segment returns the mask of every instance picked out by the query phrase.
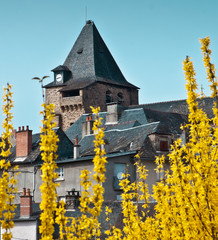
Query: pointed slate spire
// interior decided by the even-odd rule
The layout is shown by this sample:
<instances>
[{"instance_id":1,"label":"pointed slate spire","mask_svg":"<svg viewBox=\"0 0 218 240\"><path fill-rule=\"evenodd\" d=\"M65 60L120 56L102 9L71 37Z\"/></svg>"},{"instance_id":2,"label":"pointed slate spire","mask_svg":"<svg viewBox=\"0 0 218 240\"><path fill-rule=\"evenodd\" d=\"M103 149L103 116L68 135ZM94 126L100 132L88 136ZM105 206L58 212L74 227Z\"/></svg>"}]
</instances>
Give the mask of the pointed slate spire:
<instances>
[{"instance_id":1,"label":"pointed slate spire","mask_svg":"<svg viewBox=\"0 0 218 240\"><path fill-rule=\"evenodd\" d=\"M130 88L138 89L137 87L131 84L126 80L115 61L103 40L100 35L93 21L89 20L83 28L80 34L71 50L64 63L61 67L65 67L70 70L72 74L70 79L64 83L65 87L61 91L79 89L86 87L95 82L102 82L106 83L125 87ZM49 87L50 84L45 87Z\"/></svg>"}]
</instances>

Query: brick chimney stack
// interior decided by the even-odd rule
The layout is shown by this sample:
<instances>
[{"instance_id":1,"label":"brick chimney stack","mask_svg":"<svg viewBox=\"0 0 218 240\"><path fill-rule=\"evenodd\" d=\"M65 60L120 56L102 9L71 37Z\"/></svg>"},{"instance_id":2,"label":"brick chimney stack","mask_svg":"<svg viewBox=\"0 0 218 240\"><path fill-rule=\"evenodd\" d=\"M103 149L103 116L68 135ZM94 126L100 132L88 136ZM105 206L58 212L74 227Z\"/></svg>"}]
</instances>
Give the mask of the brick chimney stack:
<instances>
[{"instance_id":1,"label":"brick chimney stack","mask_svg":"<svg viewBox=\"0 0 218 240\"><path fill-rule=\"evenodd\" d=\"M32 212L32 197L30 193L30 189L28 188L26 192L26 188L23 188L23 194L24 195L20 196L20 217L23 218L27 218L31 216Z\"/></svg>"},{"instance_id":2,"label":"brick chimney stack","mask_svg":"<svg viewBox=\"0 0 218 240\"><path fill-rule=\"evenodd\" d=\"M28 156L28 155L32 149L32 130L29 130L29 126L26 126L26 130L25 131L24 126L22 126L22 130L20 126L18 130L16 133L16 157L23 157Z\"/></svg>"},{"instance_id":3,"label":"brick chimney stack","mask_svg":"<svg viewBox=\"0 0 218 240\"><path fill-rule=\"evenodd\" d=\"M86 122L83 122L82 125L82 138L86 135L94 134L93 133L93 129L92 131L94 120L92 119L92 115L89 115L88 117L87 115Z\"/></svg>"}]
</instances>

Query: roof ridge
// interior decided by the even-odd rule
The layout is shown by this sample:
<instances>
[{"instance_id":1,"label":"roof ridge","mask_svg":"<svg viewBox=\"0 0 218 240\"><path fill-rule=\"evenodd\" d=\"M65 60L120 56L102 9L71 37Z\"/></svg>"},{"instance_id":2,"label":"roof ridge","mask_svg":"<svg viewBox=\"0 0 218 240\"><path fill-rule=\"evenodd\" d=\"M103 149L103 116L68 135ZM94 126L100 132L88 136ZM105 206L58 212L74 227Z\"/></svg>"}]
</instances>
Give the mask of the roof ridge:
<instances>
[{"instance_id":1,"label":"roof ridge","mask_svg":"<svg viewBox=\"0 0 218 240\"><path fill-rule=\"evenodd\" d=\"M156 104L167 103L178 102L187 101L187 99L181 99L179 100L172 100L166 101L154 102L142 104L136 105L132 105L133 107L138 106L154 105ZM197 98L197 100L214 99L211 97L205 97L203 98Z\"/></svg>"},{"instance_id":2,"label":"roof ridge","mask_svg":"<svg viewBox=\"0 0 218 240\"><path fill-rule=\"evenodd\" d=\"M146 105L147 104L144 104L140 105L134 105L135 107L138 106L140 107L137 108L127 109L123 111L139 110L145 111L146 110L159 113L170 114L174 114L179 115L186 116L186 114L178 113L177 112L163 111L155 109L145 108L142 107ZM129 107L131 108L133 105L131 106Z\"/></svg>"},{"instance_id":3,"label":"roof ridge","mask_svg":"<svg viewBox=\"0 0 218 240\"><path fill-rule=\"evenodd\" d=\"M166 111L162 111L154 109L153 109L146 108L142 110L146 111L145 110L156 112L159 113L170 114L179 115L186 116L186 114L179 113L175 112Z\"/></svg>"},{"instance_id":4,"label":"roof ridge","mask_svg":"<svg viewBox=\"0 0 218 240\"><path fill-rule=\"evenodd\" d=\"M151 105L163 103L169 103L174 102L178 102L182 101L180 102L188 100L186 99L182 99L180 100L176 100L164 101L149 103L143 104L139 104L139 106ZM137 105L132 105L135 106Z\"/></svg>"},{"instance_id":5,"label":"roof ridge","mask_svg":"<svg viewBox=\"0 0 218 240\"><path fill-rule=\"evenodd\" d=\"M127 129L113 129L106 131L105 132L105 133L114 131L121 132L127 131L138 128L143 127L150 125L160 124L159 123L161 122L159 121L155 121L157 122L148 123L137 126L132 127Z\"/></svg>"}]
</instances>

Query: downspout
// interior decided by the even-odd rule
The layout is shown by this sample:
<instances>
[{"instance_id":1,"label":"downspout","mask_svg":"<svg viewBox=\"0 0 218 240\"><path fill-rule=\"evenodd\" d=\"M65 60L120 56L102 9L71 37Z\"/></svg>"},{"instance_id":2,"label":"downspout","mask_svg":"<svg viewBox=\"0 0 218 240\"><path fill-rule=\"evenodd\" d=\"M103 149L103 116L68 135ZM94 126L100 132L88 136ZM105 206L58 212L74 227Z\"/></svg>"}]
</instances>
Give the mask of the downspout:
<instances>
[{"instance_id":1,"label":"downspout","mask_svg":"<svg viewBox=\"0 0 218 240\"><path fill-rule=\"evenodd\" d=\"M35 196L35 182L37 170L38 170L36 166L34 166L33 173L33 189L32 194L33 196L32 201L35 202L34 198Z\"/></svg>"}]
</instances>

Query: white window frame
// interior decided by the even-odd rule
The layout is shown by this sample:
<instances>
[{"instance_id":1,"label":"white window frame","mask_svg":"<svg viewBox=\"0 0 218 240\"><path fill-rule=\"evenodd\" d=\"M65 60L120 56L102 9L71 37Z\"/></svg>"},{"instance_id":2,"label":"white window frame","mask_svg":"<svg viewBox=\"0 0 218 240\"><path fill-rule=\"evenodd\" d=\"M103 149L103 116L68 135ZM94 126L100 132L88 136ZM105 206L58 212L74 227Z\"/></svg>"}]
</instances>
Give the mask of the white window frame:
<instances>
[{"instance_id":1,"label":"white window frame","mask_svg":"<svg viewBox=\"0 0 218 240\"><path fill-rule=\"evenodd\" d=\"M64 167L58 167L55 171L57 174L58 172L58 178L54 179L57 181L64 180Z\"/></svg>"}]
</instances>

